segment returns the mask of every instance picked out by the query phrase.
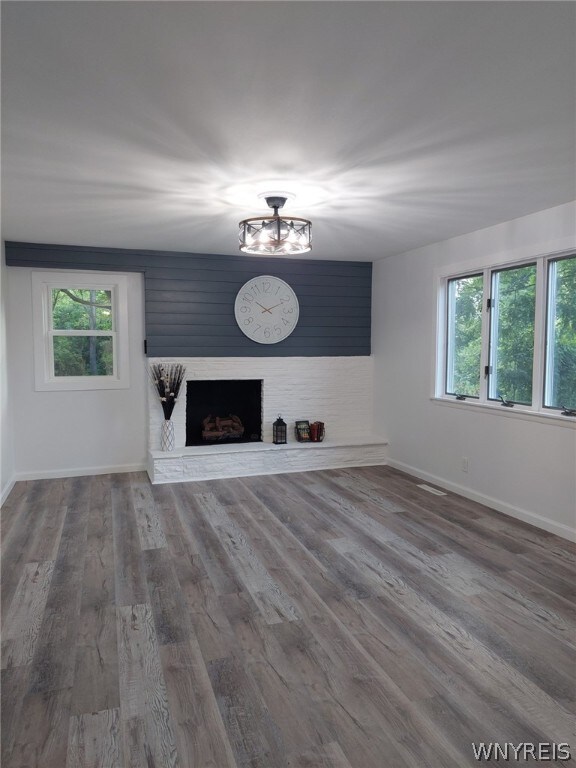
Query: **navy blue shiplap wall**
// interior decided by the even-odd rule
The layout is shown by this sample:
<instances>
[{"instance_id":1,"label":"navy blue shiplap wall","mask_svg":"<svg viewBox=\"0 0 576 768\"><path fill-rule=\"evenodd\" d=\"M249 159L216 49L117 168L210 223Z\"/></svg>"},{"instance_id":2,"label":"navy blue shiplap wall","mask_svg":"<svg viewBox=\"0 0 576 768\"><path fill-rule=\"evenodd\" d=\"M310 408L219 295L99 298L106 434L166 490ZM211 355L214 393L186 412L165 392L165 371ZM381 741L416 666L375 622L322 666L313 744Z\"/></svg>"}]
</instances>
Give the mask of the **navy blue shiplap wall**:
<instances>
[{"instance_id":1,"label":"navy blue shiplap wall","mask_svg":"<svg viewBox=\"0 0 576 768\"><path fill-rule=\"evenodd\" d=\"M369 355L371 350L371 296L372 264L368 262L318 261L311 259L266 259L251 257L68 246L6 242L6 262L8 266L142 272L145 279L145 303L147 352L150 357L237 356L324 356ZM248 339L237 326L234 316L234 301L239 288L252 277L265 274L274 275L288 282L296 292L300 305L300 319L297 327L287 339L276 344L264 345Z\"/></svg>"}]
</instances>

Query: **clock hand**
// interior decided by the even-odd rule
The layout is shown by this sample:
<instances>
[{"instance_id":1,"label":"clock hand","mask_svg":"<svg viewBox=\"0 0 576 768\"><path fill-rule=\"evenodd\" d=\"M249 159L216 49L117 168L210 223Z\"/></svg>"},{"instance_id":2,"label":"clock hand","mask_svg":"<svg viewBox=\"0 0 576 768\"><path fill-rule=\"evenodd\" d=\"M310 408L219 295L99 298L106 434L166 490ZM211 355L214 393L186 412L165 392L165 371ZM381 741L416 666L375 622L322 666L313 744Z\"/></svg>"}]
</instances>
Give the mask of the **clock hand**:
<instances>
[{"instance_id":1,"label":"clock hand","mask_svg":"<svg viewBox=\"0 0 576 768\"><path fill-rule=\"evenodd\" d=\"M277 306L281 306L282 302L281 302L277 304L272 306L268 311L269 311L277 307Z\"/></svg>"},{"instance_id":2,"label":"clock hand","mask_svg":"<svg viewBox=\"0 0 576 768\"><path fill-rule=\"evenodd\" d=\"M271 313L271 310L265 307L258 302L256 300L256 304L262 308L262 313L267 312Z\"/></svg>"}]
</instances>

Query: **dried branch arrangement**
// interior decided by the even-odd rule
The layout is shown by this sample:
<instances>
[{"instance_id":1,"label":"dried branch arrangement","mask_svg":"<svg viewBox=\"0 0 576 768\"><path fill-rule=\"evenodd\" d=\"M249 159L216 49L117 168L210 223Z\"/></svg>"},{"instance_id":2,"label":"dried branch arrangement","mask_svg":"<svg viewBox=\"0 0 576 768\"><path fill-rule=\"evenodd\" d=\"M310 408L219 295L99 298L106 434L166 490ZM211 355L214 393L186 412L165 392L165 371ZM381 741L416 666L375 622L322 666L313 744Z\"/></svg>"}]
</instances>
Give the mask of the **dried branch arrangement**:
<instances>
[{"instance_id":1,"label":"dried branch arrangement","mask_svg":"<svg viewBox=\"0 0 576 768\"><path fill-rule=\"evenodd\" d=\"M185 368L182 364L176 363L159 363L157 364L151 364L149 371L151 380L159 396L165 419L170 420L185 374Z\"/></svg>"}]
</instances>

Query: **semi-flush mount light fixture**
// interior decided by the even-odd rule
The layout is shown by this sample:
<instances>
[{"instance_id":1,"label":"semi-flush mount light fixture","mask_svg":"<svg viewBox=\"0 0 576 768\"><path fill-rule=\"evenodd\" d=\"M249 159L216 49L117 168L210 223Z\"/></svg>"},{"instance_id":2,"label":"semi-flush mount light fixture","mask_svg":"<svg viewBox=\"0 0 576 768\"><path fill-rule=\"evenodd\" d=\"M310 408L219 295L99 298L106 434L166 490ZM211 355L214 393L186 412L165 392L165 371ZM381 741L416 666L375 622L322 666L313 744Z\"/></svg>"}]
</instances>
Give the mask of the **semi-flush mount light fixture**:
<instances>
[{"instance_id":1,"label":"semi-flush mount light fixture","mask_svg":"<svg viewBox=\"0 0 576 768\"><path fill-rule=\"evenodd\" d=\"M240 250L246 253L260 255L297 255L311 251L311 222L303 218L280 216L277 211L283 207L287 199L285 196L273 195L264 197L268 205L274 211L273 215L266 217L253 217L239 222L239 234Z\"/></svg>"}]
</instances>

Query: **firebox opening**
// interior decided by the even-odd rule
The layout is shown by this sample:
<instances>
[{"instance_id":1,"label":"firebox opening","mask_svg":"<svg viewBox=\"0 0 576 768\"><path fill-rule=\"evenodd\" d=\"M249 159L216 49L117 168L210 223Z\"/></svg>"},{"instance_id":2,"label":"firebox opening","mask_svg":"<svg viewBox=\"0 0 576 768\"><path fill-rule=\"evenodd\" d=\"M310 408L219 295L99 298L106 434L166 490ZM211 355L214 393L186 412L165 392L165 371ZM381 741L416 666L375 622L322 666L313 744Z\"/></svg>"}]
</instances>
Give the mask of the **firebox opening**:
<instances>
[{"instance_id":1,"label":"firebox opening","mask_svg":"<svg viewBox=\"0 0 576 768\"><path fill-rule=\"evenodd\" d=\"M262 380L189 380L186 387L186 446L199 445L262 441Z\"/></svg>"}]
</instances>

